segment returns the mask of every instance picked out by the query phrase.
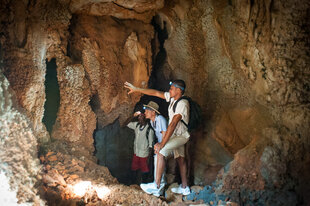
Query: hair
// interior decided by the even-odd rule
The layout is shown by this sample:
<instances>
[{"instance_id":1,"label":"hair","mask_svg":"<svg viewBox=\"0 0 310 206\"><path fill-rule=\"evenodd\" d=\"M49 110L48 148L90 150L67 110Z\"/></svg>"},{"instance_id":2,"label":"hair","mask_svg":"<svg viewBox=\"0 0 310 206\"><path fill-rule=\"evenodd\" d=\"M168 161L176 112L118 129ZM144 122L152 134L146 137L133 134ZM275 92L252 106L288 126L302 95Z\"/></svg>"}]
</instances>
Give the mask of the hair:
<instances>
[{"instance_id":1,"label":"hair","mask_svg":"<svg viewBox=\"0 0 310 206\"><path fill-rule=\"evenodd\" d=\"M144 112L143 105L142 103L137 103L134 108L134 112L133 110L134 113L138 111L143 112Z\"/></svg>"},{"instance_id":2,"label":"hair","mask_svg":"<svg viewBox=\"0 0 310 206\"><path fill-rule=\"evenodd\" d=\"M184 90L180 89L182 92L182 94L184 94L186 89L186 85L184 81L180 79L176 79L178 80L175 80L171 83L174 83L184 88Z\"/></svg>"}]
</instances>

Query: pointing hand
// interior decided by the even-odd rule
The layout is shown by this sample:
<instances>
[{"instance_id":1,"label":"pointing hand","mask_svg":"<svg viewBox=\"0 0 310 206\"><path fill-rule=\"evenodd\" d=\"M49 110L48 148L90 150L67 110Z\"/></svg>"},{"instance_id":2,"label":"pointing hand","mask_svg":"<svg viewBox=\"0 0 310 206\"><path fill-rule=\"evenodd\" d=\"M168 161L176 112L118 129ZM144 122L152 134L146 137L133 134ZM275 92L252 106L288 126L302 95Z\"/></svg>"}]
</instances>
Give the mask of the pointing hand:
<instances>
[{"instance_id":1,"label":"pointing hand","mask_svg":"<svg viewBox=\"0 0 310 206\"><path fill-rule=\"evenodd\" d=\"M130 94L136 91L138 88L134 86L130 83L129 82L125 82L124 85L124 87L129 89L130 91L127 93Z\"/></svg>"}]
</instances>

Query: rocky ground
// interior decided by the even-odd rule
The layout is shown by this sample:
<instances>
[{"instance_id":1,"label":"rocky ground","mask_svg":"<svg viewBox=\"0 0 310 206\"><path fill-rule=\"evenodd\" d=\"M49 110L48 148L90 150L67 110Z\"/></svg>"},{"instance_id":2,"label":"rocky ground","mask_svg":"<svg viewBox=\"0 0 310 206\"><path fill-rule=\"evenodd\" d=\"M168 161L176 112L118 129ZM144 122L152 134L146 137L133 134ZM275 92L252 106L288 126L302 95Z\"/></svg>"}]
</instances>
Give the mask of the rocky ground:
<instances>
[{"instance_id":1,"label":"rocky ground","mask_svg":"<svg viewBox=\"0 0 310 206\"><path fill-rule=\"evenodd\" d=\"M76 149L65 143L60 141L56 141L41 149L40 160L42 164L42 183L39 190L41 198L46 200L48 205L125 205L233 205L239 205L229 201L229 198L212 193L212 187L191 186L192 193L185 198L180 195L176 195L171 192L171 188L176 187L177 183L170 184L163 197L157 198L142 191L138 185L125 186L118 183L117 179L112 176L107 168L96 164L94 159L89 158L81 149Z\"/></svg>"},{"instance_id":2,"label":"rocky ground","mask_svg":"<svg viewBox=\"0 0 310 206\"><path fill-rule=\"evenodd\" d=\"M154 197L146 194L141 191L138 186L127 186L119 184L116 178L112 177L108 169L96 164L93 159L90 159L83 155L83 151L77 151L65 143L57 141L48 146L40 157L41 162L43 166L42 184L40 189L42 198L46 200L48 205L167 205L167 203L159 198Z\"/></svg>"}]
</instances>

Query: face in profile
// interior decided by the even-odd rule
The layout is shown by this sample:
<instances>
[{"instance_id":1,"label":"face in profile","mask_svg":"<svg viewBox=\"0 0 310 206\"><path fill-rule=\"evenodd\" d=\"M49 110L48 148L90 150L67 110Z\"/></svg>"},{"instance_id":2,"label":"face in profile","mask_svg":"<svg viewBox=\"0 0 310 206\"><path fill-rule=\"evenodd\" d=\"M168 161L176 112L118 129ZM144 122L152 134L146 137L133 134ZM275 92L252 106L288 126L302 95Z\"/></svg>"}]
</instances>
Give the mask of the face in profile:
<instances>
[{"instance_id":1,"label":"face in profile","mask_svg":"<svg viewBox=\"0 0 310 206\"><path fill-rule=\"evenodd\" d=\"M172 98L176 96L178 88L173 85L172 84L169 90L170 96Z\"/></svg>"},{"instance_id":2,"label":"face in profile","mask_svg":"<svg viewBox=\"0 0 310 206\"><path fill-rule=\"evenodd\" d=\"M148 109L145 109L145 117L146 119L150 119L152 115L152 111Z\"/></svg>"}]
</instances>

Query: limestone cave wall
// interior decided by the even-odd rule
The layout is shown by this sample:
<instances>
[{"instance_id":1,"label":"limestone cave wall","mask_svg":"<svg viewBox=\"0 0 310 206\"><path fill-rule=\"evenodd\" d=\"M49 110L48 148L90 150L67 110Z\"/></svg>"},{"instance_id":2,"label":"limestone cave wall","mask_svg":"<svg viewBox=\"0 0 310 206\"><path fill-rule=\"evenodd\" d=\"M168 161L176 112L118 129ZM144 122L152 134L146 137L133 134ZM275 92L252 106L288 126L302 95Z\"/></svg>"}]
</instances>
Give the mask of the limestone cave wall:
<instances>
[{"instance_id":1,"label":"limestone cave wall","mask_svg":"<svg viewBox=\"0 0 310 206\"><path fill-rule=\"evenodd\" d=\"M309 62L309 15L310 5L309 1L279 0L272 1L216 0L128 1L69 1L65 0L53 1L3 1L0 7L0 67L4 75L0 83L8 81L12 89L8 93L16 96L16 102L22 109L29 122L24 123L13 121L22 128L30 128L32 137L36 137L40 147L56 141L64 142L72 147L73 155L81 155L96 162L94 155L94 137L101 139L98 135L112 124L122 125L131 114L135 105L140 99L141 95L128 95L122 84L127 80L137 86L164 89L169 80L178 78L186 80L187 86L186 95L190 96L202 106L204 120L202 127L192 135L190 149L191 156L190 177L192 184L199 185L213 184L216 193L228 195L236 202L278 205L289 205L304 204L308 201L309 187L304 183L309 181L309 122ZM57 76L60 93L60 104L56 120L50 135L42 122L44 113L46 61L55 58L57 66ZM3 118L3 125L11 122ZM2 98L0 105L4 105L6 100ZM20 137L14 132L12 137ZM161 64L155 63L160 58ZM33 148L31 155L35 157ZM7 135L1 133L1 138ZM120 144L117 140L112 143Z\"/></svg>"},{"instance_id":2,"label":"limestone cave wall","mask_svg":"<svg viewBox=\"0 0 310 206\"><path fill-rule=\"evenodd\" d=\"M305 181L310 177L303 172L309 170L308 166L309 132L309 41L309 2L281 1L168 1L162 10L158 11L157 21L162 27L166 27L168 34L164 47L168 56L165 63L166 73L166 78L175 77L184 79L187 83L187 94L192 97L202 105L204 113L204 127L202 133L194 135L195 148L193 169L195 184L211 183L215 176L211 174L219 172L217 177L217 192L232 193L235 199L249 199L264 204L295 204L306 189ZM220 171L220 165L226 166Z\"/></svg>"},{"instance_id":3,"label":"limestone cave wall","mask_svg":"<svg viewBox=\"0 0 310 206\"><path fill-rule=\"evenodd\" d=\"M18 105L14 92L11 88L9 82L4 75L0 72L0 148L1 146L0 155L0 177L1 181L0 185L1 197L1 201L3 205L12 205L32 203L38 205L43 205L44 201L39 197L37 185L38 185L40 179L40 174L41 168L39 160L37 157L37 138L33 129L30 119L25 115L25 111Z\"/></svg>"}]
</instances>

